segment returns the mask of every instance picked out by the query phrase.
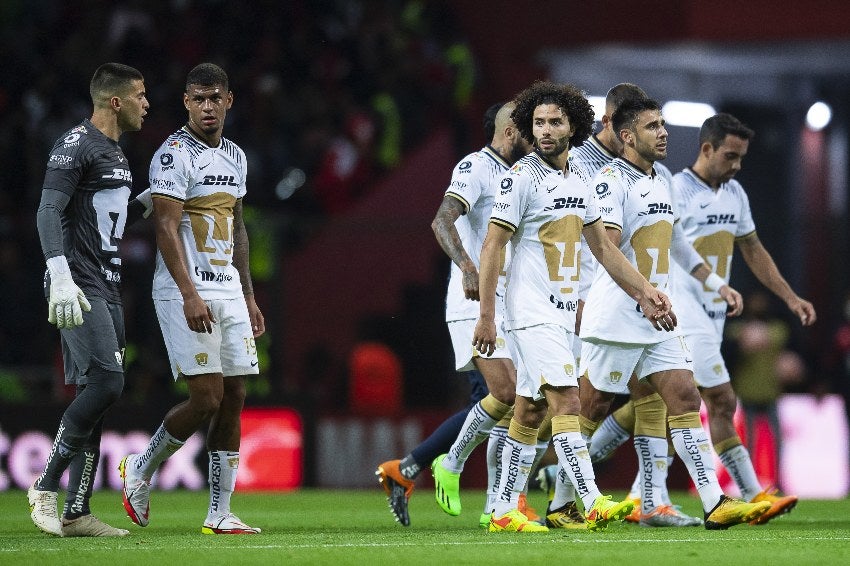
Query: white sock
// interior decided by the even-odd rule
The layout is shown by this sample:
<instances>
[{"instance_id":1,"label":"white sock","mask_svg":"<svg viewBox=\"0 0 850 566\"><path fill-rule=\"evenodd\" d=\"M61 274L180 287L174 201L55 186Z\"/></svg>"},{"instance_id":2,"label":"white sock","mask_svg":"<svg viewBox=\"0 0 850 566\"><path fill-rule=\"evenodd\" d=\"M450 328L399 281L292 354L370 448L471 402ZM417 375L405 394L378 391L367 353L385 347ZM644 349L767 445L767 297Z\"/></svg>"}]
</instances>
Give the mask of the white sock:
<instances>
[{"instance_id":1,"label":"white sock","mask_svg":"<svg viewBox=\"0 0 850 566\"><path fill-rule=\"evenodd\" d=\"M208 517L226 514L230 512L230 500L235 487L239 462L239 452L221 451L210 451L209 456L209 470L210 500L208 512Z\"/></svg>"},{"instance_id":2,"label":"white sock","mask_svg":"<svg viewBox=\"0 0 850 566\"><path fill-rule=\"evenodd\" d=\"M496 426L491 430L488 441L487 450L487 463L488 481L487 500L484 511L486 513L492 512L500 478L501 472L500 462L503 449L508 432L508 428Z\"/></svg>"},{"instance_id":3,"label":"white sock","mask_svg":"<svg viewBox=\"0 0 850 566\"><path fill-rule=\"evenodd\" d=\"M494 419L483 409L480 401L473 406L468 414L458 437L452 445L442 463L443 467L450 472L461 473L466 461L474 449L489 436L490 432L500 419Z\"/></svg>"},{"instance_id":4,"label":"white sock","mask_svg":"<svg viewBox=\"0 0 850 566\"><path fill-rule=\"evenodd\" d=\"M742 499L750 501L763 490L762 489L755 471L748 451L744 446L739 444L729 449L718 455L721 462L734 480L741 493Z\"/></svg>"},{"instance_id":5,"label":"white sock","mask_svg":"<svg viewBox=\"0 0 850 566\"><path fill-rule=\"evenodd\" d=\"M723 494L717 478L712 455L712 450L703 426L698 428L670 428L671 439L678 455L685 465L701 499L704 511L708 512L715 507Z\"/></svg>"},{"instance_id":6,"label":"white sock","mask_svg":"<svg viewBox=\"0 0 850 566\"><path fill-rule=\"evenodd\" d=\"M592 462L599 462L609 457L616 449L630 439L630 433L621 427L614 417L610 415L605 418L601 424L593 434L590 444L590 455Z\"/></svg>"},{"instance_id":7,"label":"white sock","mask_svg":"<svg viewBox=\"0 0 850 566\"><path fill-rule=\"evenodd\" d=\"M641 499L641 473L639 469L632 484L629 492L628 497L632 499Z\"/></svg>"},{"instance_id":8,"label":"white sock","mask_svg":"<svg viewBox=\"0 0 850 566\"><path fill-rule=\"evenodd\" d=\"M555 480L555 485L554 496L549 505L549 510L552 511L559 509L568 503L575 502L576 493L572 482L562 466L559 465Z\"/></svg>"},{"instance_id":9,"label":"white sock","mask_svg":"<svg viewBox=\"0 0 850 566\"><path fill-rule=\"evenodd\" d=\"M596 485L594 472L585 440L579 432L567 432L553 435L552 440L560 464L575 488L576 495L581 498L586 510L590 510L597 497L601 495Z\"/></svg>"},{"instance_id":10,"label":"white sock","mask_svg":"<svg viewBox=\"0 0 850 566\"><path fill-rule=\"evenodd\" d=\"M181 447L186 443L174 437L165 429L164 423L162 423L150 440L148 446L135 462L135 471L141 474L146 481L150 480L160 465Z\"/></svg>"},{"instance_id":11,"label":"white sock","mask_svg":"<svg viewBox=\"0 0 850 566\"><path fill-rule=\"evenodd\" d=\"M638 472L640 477L641 499L641 514L651 513L657 507L664 504L662 496L662 491L667 479L667 439L641 435L636 435L633 440L638 459Z\"/></svg>"},{"instance_id":12,"label":"white sock","mask_svg":"<svg viewBox=\"0 0 850 566\"><path fill-rule=\"evenodd\" d=\"M666 460L665 480L661 487L661 497L664 505L673 505L670 497L667 483L666 479L669 474L669 470L674 460L674 456L669 454L669 444L668 447L668 454Z\"/></svg>"},{"instance_id":13,"label":"white sock","mask_svg":"<svg viewBox=\"0 0 850 566\"><path fill-rule=\"evenodd\" d=\"M501 475L497 494L494 504L494 515L499 518L512 510L517 509L519 496L523 491L527 483L536 452L536 446L522 443L507 435L504 446L501 461Z\"/></svg>"}]
</instances>

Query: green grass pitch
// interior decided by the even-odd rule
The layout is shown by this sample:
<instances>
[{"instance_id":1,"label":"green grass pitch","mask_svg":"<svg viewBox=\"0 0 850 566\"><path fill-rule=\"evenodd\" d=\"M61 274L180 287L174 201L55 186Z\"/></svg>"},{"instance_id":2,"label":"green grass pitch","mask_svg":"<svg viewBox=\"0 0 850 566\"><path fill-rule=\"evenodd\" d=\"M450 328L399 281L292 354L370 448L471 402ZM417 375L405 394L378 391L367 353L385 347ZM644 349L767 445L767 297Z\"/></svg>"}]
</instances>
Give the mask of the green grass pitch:
<instances>
[{"instance_id":1,"label":"green grass pitch","mask_svg":"<svg viewBox=\"0 0 850 566\"><path fill-rule=\"evenodd\" d=\"M679 565L741 566L788 564L838 566L850 564L850 500L803 500L792 513L761 527L742 525L723 531L707 531L702 528L653 529L617 523L601 533L554 532L535 534L490 534L476 526L484 494L478 491L463 491L464 513L458 517L445 516L435 504L431 489L416 490L410 502L411 527L402 527L391 518L382 489L376 484L375 490L302 490L291 493L235 493L233 510L249 524L262 527L264 533L254 536L208 536L199 534L208 501L206 492L153 492L150 525L143 529L131 524L124 514L120 493L108 491L97 492L93 500L93 512L111 524L132 530L129 537L59 539L39 532L30 521L24 491L0 492L0 565L42 566L52 564L93 566L99 564L164 566L168 565L319 564L371 566L428 564L433 565L479 564L488 565L568 565L593 564L598 566ZM680 492L673 497L692 515L700 512L698 499ZM545 506L543 493L531 494L530 503L539 509Z\"/></svg>"}]
</instances>

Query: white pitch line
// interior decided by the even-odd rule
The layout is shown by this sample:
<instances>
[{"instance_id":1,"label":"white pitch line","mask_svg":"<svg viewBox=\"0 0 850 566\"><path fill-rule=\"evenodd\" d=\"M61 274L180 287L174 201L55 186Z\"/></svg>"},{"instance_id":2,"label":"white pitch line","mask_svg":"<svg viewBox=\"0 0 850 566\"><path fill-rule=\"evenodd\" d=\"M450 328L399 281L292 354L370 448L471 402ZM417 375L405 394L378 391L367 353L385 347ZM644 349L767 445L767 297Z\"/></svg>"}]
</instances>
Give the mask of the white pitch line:
<instances>
[{"instance_id":1,"label":"white pitch line","mask_svg":"<svg viewBox=\"0 0 850 566\"><path fill-rule=\"evenodd\" d=\"M548 539L544 537L538 537L534 539L469 541L421 543L413 542L371 543L288 544L253 545L215 546L216 550L226 550L253 549L258 550L297 549L366 548L441 546L520 545L562 543L591 544L676 543L711 543L717 542L707 538L656 539L630 539L626 540L586 539L572 539L567 535L557 539ZM793 537L784 536L780 537L759 538L757 542L800 541L850 541L850 536L834 537L813 537L805 536ZM68 550L62 547L33 549L34 548L6 548L0 549L0 553L31 552L55 552ZM162 547L147 546L134 548L122 548L121 553L132 550L155 551ZM107 552L115 552L116 548L87 548L86 552L102 551Z\"/></svg>"}]
</instances>

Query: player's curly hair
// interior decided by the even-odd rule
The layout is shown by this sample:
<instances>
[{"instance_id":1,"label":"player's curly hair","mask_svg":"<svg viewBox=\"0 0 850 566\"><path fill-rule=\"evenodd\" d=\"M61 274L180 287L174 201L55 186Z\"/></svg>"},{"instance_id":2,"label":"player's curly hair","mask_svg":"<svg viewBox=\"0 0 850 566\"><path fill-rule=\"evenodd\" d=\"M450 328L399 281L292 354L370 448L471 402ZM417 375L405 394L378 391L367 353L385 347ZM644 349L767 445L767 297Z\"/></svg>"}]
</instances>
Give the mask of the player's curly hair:
<instances>
[{"instance_id":1,"label":"player's curly hair","mask_svg":"<svg viewBox=\"0 0 850 566\"><path fill-rule=\"evenodd\" d=\"M517 95L514 100L516 106L510 117L516 125L521 135L530 142L534 144L533 127L533 115L535 108L543 104L555 104L567 115L571 126L575 128L574 134L570 139L570 147L580 146L589 137L593 130L594 118L594 111L584 94L577 87L567 84L557 84L547 81L538 80Z\"/></svg>"}]
</instances>

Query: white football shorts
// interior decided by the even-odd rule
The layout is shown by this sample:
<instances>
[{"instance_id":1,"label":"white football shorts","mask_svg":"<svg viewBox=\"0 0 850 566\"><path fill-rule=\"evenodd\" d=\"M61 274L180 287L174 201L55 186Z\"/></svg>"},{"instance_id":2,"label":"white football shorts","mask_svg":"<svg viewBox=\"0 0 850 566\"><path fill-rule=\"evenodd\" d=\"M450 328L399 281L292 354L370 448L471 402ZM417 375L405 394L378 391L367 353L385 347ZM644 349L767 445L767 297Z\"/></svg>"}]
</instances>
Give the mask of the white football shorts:
<instances>
[{"instance_id":1,"label":"white football shorts","mask_svg":"<svg viewBox=\"0 0 850 566\"><path fill-rule=\"evenodd\" d=\"M695 381L700 388L710 388L730 382L730 376L721 353L721 342L708 335L692 335L687 337L688 344L692 346L694 373Z\"/></svg>"},{"instance_id":2,"label":"white football shorts","mask_svg":"<svg viewBox=\"0 0 850 566\"><path fill-rule=\"evenodd\" d=\"M259 374L257 352L246 304L243 297L229 299L205 300L216 320L212 333L198 333L189 329L183 310L183 300L153 300L175 380L180 375L194 375L220 373L226 377Z\"/></svg>"},{"instance_id":3,"label":"white football shorts","mask_svg":"<svg viewBox=\"0 0 850 566\"><path fill-rule=\"evenodd\" d=\"M496 350L490 355L481 354L472 344L474 330L478 319L469 319L454 321L447 323L455 355L456 364L456 370L460 372L470 371L475 369L473 361L477 356L487 359L497 359L502 358L513 359L511 348L502 326L502 316L496 315L495 320L497 331Z\"/></svg>"},{"instance_id":4,"label":"white football shorts","mask_svg":"<svg viewBox=\"0 0 850 566\"><path fill-rule=\"evenodd\" d=\"M598 390L612 393L629 394L628 383L633 372L640 379L661 371L679 369L693 371L693 358L685 338L680 336L653 344L628 344L599 341L584 341L582 349L580 375L586 374L592 385Z\"/></svg>"},{"instance_id":5,"label":"white football shorts","mask_svg":"<svg viewBox=\"0 0 850 566\"><path fill-rule=\"evenodd\" d=\"M578 386L578 377L577 368L572 349L573 333L562 326L553 324L542 324L508 331L516 351L517 361L517 395L538 400L543 397L540 389L542 385L547 384L554 386Z\"/></svg>"}]
</instances>

